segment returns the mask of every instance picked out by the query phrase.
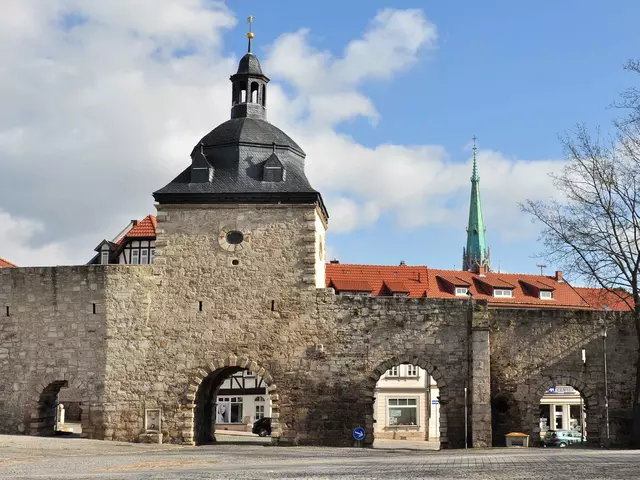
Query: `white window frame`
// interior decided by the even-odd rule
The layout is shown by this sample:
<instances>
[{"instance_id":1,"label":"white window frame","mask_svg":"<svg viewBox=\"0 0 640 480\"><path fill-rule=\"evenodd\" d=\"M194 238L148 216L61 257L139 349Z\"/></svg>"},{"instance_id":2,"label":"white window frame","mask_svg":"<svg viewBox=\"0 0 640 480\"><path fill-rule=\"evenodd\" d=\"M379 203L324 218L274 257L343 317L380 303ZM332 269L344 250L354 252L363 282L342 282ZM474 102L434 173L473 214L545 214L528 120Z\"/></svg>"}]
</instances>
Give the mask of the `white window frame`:
<instances>
[{"instance_id":1,"label":"white window frame","mask_svg":"<svg viewBox=\"0 0 640 480\"><path fill-rule=\"evenodd\" d=\"M508 289L500 289L494 288L493 296L496 297L500 297L511 298L513 297L512 290Z\"/></svg>"},{"instance_id":2,"label":"white window frame","mask_svg":"<svg viewBox=\"0 0 640 480\"><path fill-rule=\"evenodd\" d=\"M261 396L257 396L254 400L255 404L254 420L256 421L260 419L265 417L266 409L266 401L265 397Z\"/></svg>"},{"instance_id":3,"label":"white window frame","mask_svg":"<svg viewBox=\"0 0 640 480\"><path fill-rule=\"evenodd\" d=\"M550 291L542 291L542 289L539 293L539 298L545 300L552 300L553 298L553 293Z\"/></svg>"},{"instance_id":4,"label":"white window frame","mask_svg":"<svg viewBox=\"0 0 640 480\"><path fill-rule=\"evenodd\" d=\"M133 249L131 249L130 258L130 263L133 265L138 265L140 261L139 253L139 249L137 248Z\"/></svg>"},{"instance_id":5,"label":"white window frame","mask_svg":"<svg viewBox=\"0 0 640 480\"><path fill-rule=\"evenodd\" d=\"M420 401L419 397L395 396L386 398L386 412L385 410L386 424L389 427L405 428L410 427L419 429L420 425ZM390 418L390 409L408 409L410 408L415 410L416 425L399 425L391 423ZM406 401L407 405L400 405L402 401ZM408 405L409 401L416 402L412 405ZM396 402L398 403L392 406L392 402Z\"/></svg>"},{"instance_id":6,"label":"white window frame","mask_svg":"<svg viewBox=\"0 0 640 480\"><path fill-rule=\"evenodd\" d=\"M389 369L386 374L387 377L391 377L395 378L399 377L399 366L395 366L390 369Z\"/></svg>"},{"instance_id":7,"label":"white window frame","mask_svg":"<svg viewBox=\"0 0 640 480\"><path fill-rule=\"evenodd\" d=\"M468 293L468 288L466 287L455 287L455 295L458 296L466 296Z\"/></svg>"},{"instance_id":8,"label":"white window frame","mask_svg":"<svg viewBox=\"0 0 640 480\"><path fill-rule=\"evenodd\" d=\"M406 365L406 376L409 377L418 377L419 375L419 369L420 368L415 365L409 364L410 365Z\"/></svg>"},{"instance_id":9,"label":"white window frame","mask_svg":"<svg viewBox=\"0 0 640 480\"><path fill-rule=\"evenodd\" d=\"M148 264L149 262L149 252L148 248L142 248L140 252L140 264Z\"/></svg>"},{"instance_id":10,"label":"white window frame","mask_svg":"<svg viewBox=\"0 0 640 480\"><path fill-rule=\"evenodd\" d=\"M155 254L155 248L153 247L150 248L149 259L149 264L152 264L154 260Z\"/></svg>"},{"instance_id":11,"label":"white window frame","mask_svg":"<svg viewBox=\"0 0 640 480\"><path fill-rule=\"evenodd\" d=\"M104 265L109 264L109 252L108 250L104 250L102 251L101 252L101 264ZM105 260L106 258L106 262Z\"/></svg>"}]
</instances>

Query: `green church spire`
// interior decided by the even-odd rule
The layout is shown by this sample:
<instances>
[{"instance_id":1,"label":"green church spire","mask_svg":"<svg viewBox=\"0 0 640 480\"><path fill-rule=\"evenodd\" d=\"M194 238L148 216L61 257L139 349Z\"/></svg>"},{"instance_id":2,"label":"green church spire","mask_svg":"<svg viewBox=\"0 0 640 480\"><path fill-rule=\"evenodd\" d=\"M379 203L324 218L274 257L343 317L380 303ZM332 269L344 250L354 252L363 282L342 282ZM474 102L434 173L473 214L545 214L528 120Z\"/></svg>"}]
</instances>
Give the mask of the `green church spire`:
<instances>
[{"instance_id":1,"label":"green church spire","mask_svg":"<svg viewBox=\"0 0 640 480\"><path fill-rule=\"evenodd\" d=\"M478 174L477 161L477 150L476 143L477 137L473 136L473 167L471 179L471 193L468 225L467 230L467 241L466 248L463 249L463 270L479 272L486 272L490 271L490 252L486 245L486 228L484 223L480 193L479 183L480 179Z\"/></svg>"}]
</instances>

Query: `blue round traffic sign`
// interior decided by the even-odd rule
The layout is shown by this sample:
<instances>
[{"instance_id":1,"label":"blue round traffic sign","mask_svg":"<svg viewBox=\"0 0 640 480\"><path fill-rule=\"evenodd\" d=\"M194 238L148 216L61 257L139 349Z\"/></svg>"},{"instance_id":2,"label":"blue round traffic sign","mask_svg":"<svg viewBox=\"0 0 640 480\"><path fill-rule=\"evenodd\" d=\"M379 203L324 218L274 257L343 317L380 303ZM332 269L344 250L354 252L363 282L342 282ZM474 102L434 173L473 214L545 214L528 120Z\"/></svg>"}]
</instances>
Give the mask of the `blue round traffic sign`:
<instances>
[{"instance_id":1,"label":"blue round traffic sign","mask_svg":"<svg viewBox=\"0 0 640 480\"><path fill-rule=\"evenodd\" d=\"M364 428L360 427L358 427L353 430L353 436L355 440L360 441L364 439L365 437L365 432Z\"/></svg>"}]
</instances>

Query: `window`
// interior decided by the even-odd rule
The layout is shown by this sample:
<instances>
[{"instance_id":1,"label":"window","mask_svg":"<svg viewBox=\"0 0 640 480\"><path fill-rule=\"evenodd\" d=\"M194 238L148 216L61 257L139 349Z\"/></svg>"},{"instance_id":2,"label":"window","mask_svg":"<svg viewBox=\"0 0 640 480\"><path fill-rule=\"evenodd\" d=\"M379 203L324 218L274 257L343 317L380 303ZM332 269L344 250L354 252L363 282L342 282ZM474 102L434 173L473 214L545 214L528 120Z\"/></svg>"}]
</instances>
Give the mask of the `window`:
<instances>
[{"instance_id":1,"label":"window","mask_svg":"<svg viewBox=\"0 0 640 480\"><path fill-rule=\"evenodd\" d=\"M131 252L131 264L135 265L139 264L139 249L132 249Z\"/></svg>"},{"instance_id":2,"label":"window","mask_svg":"<svg viewBox=\"0 0 640 480\"><path fill-rule=\"evenodd\" d=\"M259 396L255 398L255 420L258 420L265 417L265 398L261 396Z\"/></svg>"},{"instance_id":3,"label":"window","mask_svg":"<svg viewBox=\"0 0 640 480\"><path fill-rule=\"evenodd\" d=\"M417 377L418 375L418 367L414 365L407 365L407 376L410 377Z\"/></svg>"},{"instance_id":4,"label":"window","mask_svg":"<svg viewBox=\"0 0 640 480\"><path fill-rule=\"evenodd\" d=\"M388 398L388 426L418 426L418 419L417 415L418 411L418 402L417 398Z\"/></svg>"},{"instance_id":5,"label":"window","mask_svg":"<svg viewBox=\"0 0 640 480\"><path fill-rule=\"evenodd\" d=\"M551 299L553 298L552 293L551 291L540 291L539 298L542 299Z\"/></svg>"},{"instance_id":6,"label":"window","mask_svg":"<svg viewBox=\"0 0 640 480\"><path fill-rule=\"evenodd\" d=\"M458 296L462 296L467 295L468 292L468 288L466 287L456 287L455 290L455 295Z\"/></svg>"},{"instance_id":7,"label":"window","mask_svg":"<svg viewBox=\"0 0 640 480\"><path fill-rule=\"evenodd\" d=\"M217 405L216 423L243 423L243 410L242 397L219 397Z\"/></svg>"},{"instance_id":8,"label":"window","mask_svg":"<svg viewBox=\"0 0 640 480\"><path fill-rule=\"evenodd\" d=\"M388 369L386 376L391 377L398 377L399 375L399 367L395 366L396 367L392 367L389 371Z\"/></svg>"},{"instance_id":9,"label":"window","mask_svg":"<svg viewBox=\"0 0 640 480\"><path fill-rule=\"evenodd\" d=\"M494 289L494 297L512 297L512 291L508 289Z\"/></svg>"},{"instance_id":10,"label":"window","mask_svg":"<svg viewBox=\"0 0 640 480\"><path fill-rule=\"evenodd\" d=\"M393 297L407 297L410 295L407 293L393 293Z\"/></svg>"},{"instance_id":11,"label":"window","mask_svg":"<svg viewBox=\"0 0 640 480\"><path fill-rule=\"evenodd\" d=\"M148 264L149 262L149 250L146 248L145 248L141 250L140 264Z\"/></svg>"},{"instance_id":12,"label":"window","mask_svg":"<svg viewBox=\"0 0 640 480\"><path fill-rule=\"evenodd\" d=\"M150 250L149 263L152 264L155 256L155 248L151 248Z\"/></svg>"},{"instance_id":13,"label":"window","mask_svg":"<svg viewBox=\"0 0 640 480\"><path fill-rule=\"evenodd\" d=\"M101 254L101 264L105 265L108 264L109 264L109 252L107 251L102 251Z\"/></svg>"}]
</instances>

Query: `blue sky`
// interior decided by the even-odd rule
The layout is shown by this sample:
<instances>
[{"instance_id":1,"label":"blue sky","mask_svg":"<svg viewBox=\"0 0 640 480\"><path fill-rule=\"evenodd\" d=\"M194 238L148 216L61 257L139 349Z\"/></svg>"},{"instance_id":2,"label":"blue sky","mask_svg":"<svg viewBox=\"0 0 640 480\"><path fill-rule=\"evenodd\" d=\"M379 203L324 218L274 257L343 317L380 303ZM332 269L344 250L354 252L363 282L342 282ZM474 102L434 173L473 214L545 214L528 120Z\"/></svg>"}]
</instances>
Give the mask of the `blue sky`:
<instances>
[{"instance_id":1,"label":"blue sky","mask_svg":"<svg viewBox=\"0 0 640 480\"><path fill-rule=\"evenodd\" d=\"M388 142L407 144L437 144L445 147L455 161L467 161L469 154L469 138L476 133L480 147L500 151L503 155L528 160L562 158L562 148L557 136L581 122L607 129L616 111L609 108L619 92L638 81L621 67L627 59L637 56L640 38L637 20L640 16L640 3L632 1L610 1L516 2L503 0L490 2L428 2L394 1L393 8L423 8L428 19L436 25L439 38L437 49L422 53L418 65L389 81L377 81L364 85L363 89L374 101L382 117L374 127L365 118L340 125L338 129L368 146ZM465 242L464 222L456 228L433 226L409 230L398 228L391 219L384 217L370 228L342 234L329 234L330 244L341 261L356 263L397 263L401 258L411 263L443 268L460 268L461 249ZM363 29L378 10L389 6L389 2L375 0L349 2L329 0L324 2L280 1L278 10L263 2L254 2L251 7L260 41L268 44L283 31L293 31L303 27L311 29L311 40L316 48L330 51L339 56L345 43ZM540 249L535 237L513 240L502 238L489 222L487 234L495 268L500 264L505 271L535 272L540 259L532 258ZM227 33L229 45L235 44L239 56L245 45L236 41L245 24ZM481 180L492 174L480 166Z\"/></svg>"},{"instance_id":2,"label":"blue sky","mask_svg":"<svg viewBox=\"0 0 640 480\"><path fill-rule=\"evenodd\" d=\"M330 212L328 251L343 262L393 264L403 261L439 268L460 268L467 219L472 135L478 135L481 190L494 269L512 272L536 272L537 230L516 206L524 198L545 199L554 193L546 174L563 167L559 135L581 122L607 129L616 111L608 107L624 89L640 80L621 68L640 51L640 3L631 0L518 2L331 0L321 2L275 1L158 0L154 2L78 0L8 0L5 20L0 19L0 99L4 107L0 123L0 256L22 265L83 263L102 239L112 237L130 220L154 212L151 192L165 184L187 165L190 150L205 133L229 117L230 76L246 49L247 15L254 14L255 51L271 79L268 118L287 132L307 151L307 173L313 185L322 192ZM41 171L43 154L52 168Z\"/></svg>"}]
</instances>

